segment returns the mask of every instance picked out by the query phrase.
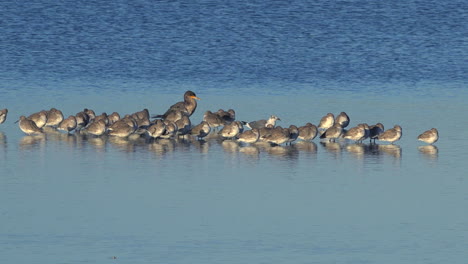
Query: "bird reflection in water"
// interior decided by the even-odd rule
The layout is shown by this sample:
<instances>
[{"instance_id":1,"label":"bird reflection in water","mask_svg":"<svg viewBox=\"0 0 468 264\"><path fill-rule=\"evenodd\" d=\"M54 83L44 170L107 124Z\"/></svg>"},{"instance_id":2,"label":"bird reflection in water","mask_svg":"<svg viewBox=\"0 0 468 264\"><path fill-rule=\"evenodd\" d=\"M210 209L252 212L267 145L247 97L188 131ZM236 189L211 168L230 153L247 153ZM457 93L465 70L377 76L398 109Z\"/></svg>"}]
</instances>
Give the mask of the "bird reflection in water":
<instances>
[{"instance_id":1,"label":"bird reflection in water","mask_svg":"<svg viewBox=\"0 0 468 264\"><path fill-rule=\"evenodd\" d=\"M149 144L148 149L153 152L158 156L163 156L168 154L174 152L175 148L175 141L170 139L159 139L155 140L152 140Z\"/></svg>"},{"instance_id":2,"label":"bird reflection in water","mask_svg":"<svg viewBox=\"0 0 468 264\"><path fill-rule=\"evenodd\" d=\"M5 146L6 144L6 137L4 133L0 131L0 146Z\"/></svg>"},{"instance_id":3,"label":"bird reflection in water","mask_svg":"<svg viewBox=\"0 0 468 264\"><path fill-rule=\"evenodd\" d=\"M37 149L41 149L44 148L46 140L46 138L45 134L39 134L37 135L27 135L21 138L19 144L21 150Z\"/></svg>"},{"instance_id":4,"label":"bird reflection in water","mask_svg":"<svg viewBox=\"0 0 468 264\"><path fill-rule=\"evenodd\" d=\"M248 145L246 146L240 146L238 150L239 150L239 152L250 158L252 158L256 160L259 159L260 155L260 151L258 147L253 145Z\"/></svg>"},{"instance_id":5,"label":"bird reflection in water","mask_svg":"<svg viewBox=\"0 0 468 264\"><path fill-rule=\"evenodd\" d=\"M7 142L6 135L2 132L0 130L0 149L2 149L4 150L0 152L1 153L5 152L6 154L7 150Z\"/></svg>"},{"instance_id":6,"label":"bird reflection in water","mask_svg":"<svg viewBox=\"0 0 468 264\"><path fill-rule=\"evenodd\" d=\"M309 153L317 153L317 147L316 143L308 141L298 141L294 146L297 150Z\"/></svg>"},{"instance_id":7,"label":"bird reflection in water","mask_svg":"<svg viewBox=\"0 0 468 264\"><path fill-rule=\"evenodd\" d=\"M343 149L342 145L338 142L327 142L321 141L320 143L325 149L328 153L330 153L333 158L337 158L341 156L342 149Z\"/></svg>"},{"instance_id":8,"label":"bird reflection in water","mask_svg":"<svg viewBox=\"0 0 468 264\"><path fill-rule=\"evenodd\" d=\"M95 149L100 151L105 150L106 142L107 137L88 137L86 138L88 143L95 148Z\"/></svg>"},{"instance_id":9,"label":"bird reflection in water","mask_svg":"<svg viewBox=\"0 0 468 264\"><path fill-rule=\"evenodd\" d=\"M192 139L191 143L200 153L204 153L204 154L208 153L210 146L211 142L210 141L206 141L202 139L203 140L198 140L194 137L190 138Z\"/></svg>"},{"instance_id":10,"label":"bird reflection in water","mask_svg":"<svg viewBox=\"0 0 468 264\"><path fill-rule=\"evenodd\" d=\"M352 154L355 158L359 159L363 159L365 157L366 153L366 145L361 143L355 143L357 144L352 144L346 145L345 150Z\"/></svg>"},{"instance_id":11,"label":"bird reflection in water","mask_svg":"<svg viewBox=\"0 0 468 264\"><path fill-rule=\"evenodd\" d=\"M297 160L299 155L299 153L297 149L293 146L286 146L274 145L276 146L271 146L266 148L267 153L272 157L275 157L287 160Z\"/></svg>"},{"instance_id":12,"label":"bird reflection in water","mask_svg":"<svg viewBox=\"0 0 468 264\"><path fill-rule=\"evenodd\" d=\"M381 152L391 156L395 158L396 159L401 159L402 154L402 150L400 146L399 145L389 144L387 145L378 145L378 149L380 153Z\"/></svg>"},{"instance_id":13,"label":"bird reflection in water","mask_svg":"<svg viewBox=\"0 0 468 264\"><path fill-rule=\"evenodd\" d=\"M221 145L224 151L228 153L237 153L239 148L239 144L235 141L231 140L223 140L221 143Z\"/></svg>"},{"instance_id":14,"label":"bird reflection in water","mask_svg":"<svg viewBox=\"0 0 468 264\"><path fill-rule=\"evenodd\" d=\"M423 155L424 157L429 159L432 160L437 160L438 158L438 151L439 153L437 146L433 145L428 145L424 146L420 146L418 147L419 153Z\"/></svg>"}]
</instances>

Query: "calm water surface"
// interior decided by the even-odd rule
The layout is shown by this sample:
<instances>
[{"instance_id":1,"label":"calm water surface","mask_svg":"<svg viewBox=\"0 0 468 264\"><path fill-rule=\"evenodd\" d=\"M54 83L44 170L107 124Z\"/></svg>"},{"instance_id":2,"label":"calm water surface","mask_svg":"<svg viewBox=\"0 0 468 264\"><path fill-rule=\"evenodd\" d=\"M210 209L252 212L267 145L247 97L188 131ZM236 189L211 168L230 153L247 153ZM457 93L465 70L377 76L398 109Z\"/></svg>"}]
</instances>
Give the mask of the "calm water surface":
<instances>
[{"instance_id":1,"label":"calm water surface","mask_svg":"<svg viewBox=\"0 0 468 264\"><path fill-rule=\"evenodd\" d=\"M39 1L28 4L4 2L0 4L5 13L1 21L0 107L10 109L7 122L0 126L0 263L465 263L468 256L468 186L466 180L468 150L466 112L467 91L466 6L465 1L397 1L393 3L306 1L264 3L255 1L230 3L203 1L193 4L180 1L164 2L137 1L130 4L120 1L106 5L95 1L48 3ZM161 140L94 138L52 133L37 137L25 136L14 123L20 116L53 107L61 109L67 116L88 108L101 112L133 113L147 107L152 114L162 113L189 88L202 98L192 119L194 123L201 121L204 111L235 108L239 120L251 121L278 114L282 126L317 123L325 113L347 111L352 124L382 122L388 129L397 123L403 127L403 138L394 145L342 142L297 142L291 146L245 146L211 137L201 142L190 140ZM419 134L433 127L439 128L441 138L433 147L415 140Z\"/></svg>"}]
</instances>

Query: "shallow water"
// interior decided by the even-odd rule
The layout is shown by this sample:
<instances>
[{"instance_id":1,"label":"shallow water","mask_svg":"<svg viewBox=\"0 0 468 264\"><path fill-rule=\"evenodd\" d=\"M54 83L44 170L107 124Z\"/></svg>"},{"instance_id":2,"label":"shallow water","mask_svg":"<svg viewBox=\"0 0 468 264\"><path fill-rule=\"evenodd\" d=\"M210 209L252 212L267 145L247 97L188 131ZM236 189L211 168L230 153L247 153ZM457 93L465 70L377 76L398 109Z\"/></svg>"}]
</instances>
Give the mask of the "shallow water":
<instances>
[{"instance_id":1,"label":"shallow water","mask_svg":"<svg viewBox=\"0 0 468 264\"><path fill-rule=\"evenodd\" d=\"M307 121L318 123L321 114L333 109L348 110L352 123L381 121L386 125L397 123L402 124L404 136L396 145L341 142L298 142L290 146L243 146L231 141L221 141L215 138L204 141L164 140L149 142L143 139L117 140L110 138L84 138L80 136L52 133L35 137L23 135L12 121L15 113L11 113L9 122L2 125L1 160L2 181L0 195L2 203L1 259L8 262L89 263L143 263L164 262L170 263L237 262L352 263L374 262L385 263L443 262L464 263L467 226L465 208L467 204L464 159L468 149L462 135L449 131L468 129L466 124L456 123L456 118L465 106L462 99L417 99L405 102L397 98L376 99L371 97L355 98L338 95L333 97L323 96L314 97L317 101L331 100L330 108L303 113L310 105L307 98L285 95L254 98L255 102L266 107L273 101L275 106L262 110L277 113L282 119L281 124L301 124ZM266 116L253 111L252 101L239 98L231 106L239 110L238 117L248 120ZM441 139L432 147L415 140L418 133L433 126L439 128ZM226 103L224 97L200 94L200 109ZM102 109L120 109L120 104L114 101L107 105L101 104ZM124 106L138 110L139 103ZM40 109L40 103L28 107ZM198 111L193 119L201 119Z\"/></svg>"},{"instance_id":2,"label":"shallow water","mask_svg":"<svg viewBox=\"0 0 468 264\"><path fill-rule=\"evenodd\" d=\"M463 1L372 3L365 1L342 3L296 1L290 5L236 2L219 4L206 1L196 5L177 1L169 3L142 1L107 5L92 1L51 4L38 2L32 4L0 3L6 14L1 26L0 105L10 110L7 121L0 126L0 263L466 263L468 241L466 163L468 147L465 137L468 125L462 118L468 97L464 39L467 32ZM283 126L317 123L325 113L347 111L352 124L382 122L387 129L398 123L403 127L403 138L394 145L345 142L297 142L291 146L246 146L212 137L200 142L195 140L163 140L92 138L51 132L41 136L25 136L14 122L19 116L54 107L62 110L67 116L88 108L101 112L133 113L147 107L153 115L161 113L191 88L201 99L197 110L191 118L194 123L201 121L204 111L234 108L239 120L251 121L277 114ZM433 147L415 140L419 134L433 127L439 128L440 139Z\"/></svg>"}]
</instances>

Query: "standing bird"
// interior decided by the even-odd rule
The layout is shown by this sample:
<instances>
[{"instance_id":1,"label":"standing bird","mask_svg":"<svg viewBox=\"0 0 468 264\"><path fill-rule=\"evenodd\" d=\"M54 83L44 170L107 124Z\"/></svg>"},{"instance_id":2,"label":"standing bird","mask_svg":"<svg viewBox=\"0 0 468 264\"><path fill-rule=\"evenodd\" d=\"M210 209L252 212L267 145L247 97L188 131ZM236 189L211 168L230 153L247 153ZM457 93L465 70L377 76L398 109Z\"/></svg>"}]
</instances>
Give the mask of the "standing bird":
<instances>
[{"instance_id":1,"label":"standing bird","mask_svg":"<svg viewBox=\"0 0 468 264\"><path fill-rule=\"evenodd\" d=\"M329 141L333 141L333 142L343 134L343 129L339 123L335 123L332 127L328 128L320 137L322 139L328 139Z\"/></svg>"},{"instance_id":2,"label":"standing bird","mask_svg":"<svg viewBox=\"0 0 468 264\"><path fill-rule=\"evenodd\" d=\"M259 138L259 131L257 128L253 128L255 129L245 131L237 135L238 141L251 144L257 142Z\"/></svg>"},{"instance_id":3,"label":"standing bird","mask_svg":"<svg viewBox=\"0 0 468 264\"><path fill-rule=\"evenodd\" d=\"M198 140L200 140L205 137L210 133L211 129L211 128L207 122L206 121L202 121L201 123L193 127L190 132L193 136L197 137Z\"/></svg>"},{"instance_id":4,"label":"standing bird","mask_svg":"<svg viewBox=\"0 0 468 264\"><path fill-rule=\"evenodd\" d=\"M219 116L215 113L212 113L211 111L207 111L204 113L203 120L203 121L207 121L211 128L215 129L225 124L224 120Z\"/></svg>"},{"instance_id":5,"label":"standing bird","mask_svg":"<svg viewBox=\"0 0 468 264\"><path fill-rule=\"evenodd\" d=\"M224 124L228 124L233 122L235 119L235 111L232 109L227 110L229 111L224 111L223 109L219 109L215 114L219 116L224 122Z\"/></svg>"},{"instance_id":6,"label":"standing bird","mask_svg":"<svg viewBox=\"0 0 468 264\"><path fill-rule=\"evenodd\" d=\"M113 125L108 128L108 135L111 136L122 138L128 137L130 135L136 130L136 122L129 116L127 116L114 123Z\"/></svg>"},{"instance_id":7,"label":"standing bird","mask_svg":"<svg viewBox=\"0 0 468 264\"><path fill-rule=\"evenodd\" d=\"M305 125L298 128L299 132L298 138L305 141L313 140L317 135L318 131L316 126L311 123L306 123Z\"/></svg>"},{"instance_id":8,"label":"standing bird","mask_svg":"<svg viewBox=\"0 0 468 264\"><path fill-rule=\"evenodd\" d=\"M338 123L343 127L341 128L346 128L349 124L350 120L348 115L344 112L341 112L335 119L334 123Z\"/></svg>"},{"instance_id":9,"label":"standing bird","mask_svg":"<svg viewBox=\"0 0 468 264\"><path fill-rule=\"evenodd\" d=\"M103 112L102 114L94 117L94 119L91 119L90 117L90 124L93 124L91 123L96 122L100 120L103 120L106 125L106 127L109 123L108 117L107 113Z\"/></svg>"},{"instance_id":10,"label":"standing bird","mask_svg":"<svg viewBox=\"0 0 468 264\"><path fill-rule=\"evenodd\" d=\"M76 131L77 129L78 131L87 126L90 120L90 118L88 114L85 112L84 111L77 113L75 116L77 123ZM87 110L89 109L84 109Z\"/></svg>"},{"instance_id":11,"label":"standing bird","mask_svg":"<svg viewBox=\"0 0 468 264\"><path fill-rule=\"evenodd\" d=\"M353 140L356 142L361 142L365 139L366 135L365 125L363 124L358 124L357 126L349 129L343 136L343 138L351 140Z\"/></svg>"},{"instance_id":12,"label":"standing bird","mask_svg":"<svg viewBox=\"0 0 468 264\"><path fill-rule=\"evenodd\" d=\"M299 136L299 132L298 127L294 125L290 125L288 129L289 131L289 136L288 143L291 145L293 141L297 140L298 136Z\"/></svg>"},{"instance_id":13,"label":"standing bird","mask_svg":"<svg viewBox=\"0 0 468 264\"><path fill-rule=\"evenodd\" d=\"M418 136L418 140L422 141L431 145L437 141L439 137L438 131L436 128L432 128L432 129L426 131Z\"/></svg>"},{"instance_id":14,"label":"standing bird","mask_svg":"<svg viewBox=\"0 0 468 264\"><path fill-rule=\"evenodd\" d=\"M175 137L178 131L178 128L176 123L172 121L170 121L164 120L163 122L165 125L165 132L159 137L167 139L170 138Z\"/></svg>"},{"instance_id":15,"label":"standing bird","mask_svg":"<svg viewBox=\"0 0 468 264\"><path fill-rule=\"evenodd\" d=\"M95 136L99 136L103 135L106 131L106 124L105 119L98 119L100 120L95 119L90 125L86 127L85 131L90 134Z\"/></svg>"},{"instance_id":16,"label":"standing bird","mask_svg":"<svg viewBox=\"0 0 468 264\"><path fill-rule=\"evenodd\" d=\"M263 139L273 145L280 145L289 141L290 137L290 133L288 128L283 128L280 126L273 128L270 134Z\"/></svg>"},{"instance_id":17,"label":"standing bird","mask_svg":"<svg viewBox=\"0 0 468 264\"><path fill-rule=\"evenodd\" d=\"M240 133L242 132L241 129L243 127L241 123L238 121L236 121L229 124L227 124L220 130L218 134L222 137L231 139L235 137Z\"/></svg>"},{"instance_id":18,"label":"standing bird","mask_svg":"<svg viewBox=\"0 0 468 264\"><path fill-rule=\"evenodd\" d=\"M384 125L380 123L378 123L369 127L369 137L372 142L373 139L375 143L375 141L380 134L384 132Z\"/></svg>"},{"instance_id":19,"label":"standing bird","mask_svg":"<svg viewBox=\"0 0 468 264\"><path fill-rule=\"evenodd\" d=\"M190 132L191 126L191 122L188 116L184 115L181 118L175 122L178 128L177 135L180 136L184 136Z\"/></svg>"},{"instance_id":20,"label":"standing bird","mask_svg":"<svg viewBox=\"0 0 468 264\"><path fill-rule=\"evenodd\" d=\"M83 111L88 117L88 122L90 122L94 120L96 116L95 112L94 110L85 108Z\"/></svg>"},{"instance_id":21,"label":"standing bird","mask_svg":"<svg viewBox=\"0 0 468 264\"><path fill-rule=\"evenodd\" d=\"M51 108L47 113L47 121L45 125L46 126L52 126L54 127L58 125L62 122L64 118L62 112L59 110L55 108Z\"/></svg>"},{"instance_id":22,"label":"standing bird","mask_svg":"<svg viewBox=\"0 0 468 264\"><path fill-rule=\"evenodd\" d=\"M68 133L73 130L77 127L77 122L75 116L72 115L62 121L57 127L58 130L64 131Z\"/></svg>"},{"instance_id":23,"label":"standing bird","mask_svg":"<svg viewBox=\"0 0 468 264\"><path fill-rule=\"evenodd\" d=\"M166 126L162 120L156 120L156 122L150 126L148 127L147 131L148 135L152 138L157 138L163 135L166 131Z\"/></svg>"},{"instance_id":24,"label":"standing bird","mask_svg":"<svg viewBox=\"0 0 468 264\"><path fill-rule=\"evenodd\" d=\"M197 103L196 100L200 100L200 98L196 96L195 92L190 91L186 91L184 94L184 101L180 102L177 103L171 106L170 107L163 115L157 115L152 117L155 118L160 118L164 119L172 112L176 112L178 111L190 117L193 114L197 107Z\"/></svg>"},{"instance_id":25,"label":"standing bird","mask_svg":"<svg viewBox=\"0 0 468 264\"><path fill-rule=\"evenodd\" d=\"M109 124L107 125L111 125L113 124L119 120L120 120L120 116L119 113L115 112L114 112L108 116L108 120Z\"/></svg>"},{"instance_id":26,"label":"standing bird","mask_svg":"<svg viewBox=\"0 0 468 264\"><path fill-rule=\"evenodd\" d=\"M8 111L8 109L3 109L1 110L0 111L0 124L4 123L7 117Z\"/></svg>"},{"instance_id":27,"label":"standing bird","mask_svg":"<svg viewBox=\"0 0 468 264\"><path fill-rule=\"evenodd\" d=\"M389 129L385 131L377 137L378 140L383 141L391 142L391 144L392 144L400 139L402 135L402 130L401 126L397 125L395 125L394 128L390 129Z\"/></svg>"},{"instance_id":28,"label":"standing bird","mask_svg":"<svg viewBox=\"0 0 468 264\"><path fill-rule=\"evenodd\" d=\"M37 134L41 134L43 133L42 129L37 126L35 122L29 119L24 116L20 116L19 123L19 127L25 134L32 135Z\"/></svg>"},{"instance_id":29,"label":"standing bird","mask_svg":"<svg viewBox=\"0 0 468 264\"><path fill-rule=\"evenodd\" d=\"M320 123L319 121L318 129L321 131L325 131L333 126L335 122L334 120L334 116L332 113L328 113L328 114L321 118Z\"/></svg>"},{"instance_id":30,"label":"standing bird","mask_svg":"<svg viewBox=\"0 0 468 264\"><path fill-rule=\"evenodd\" d=\"M35 122L37 127L40 128L44 127L47 122L47 111L44 110L34 113L27 117L27 119L31 120L31 121Z\"/></svg>"},{"instance_id":31,"label":"standing bird","mask_svg":"<svg viewBox=\"0 0 468 264\"><path fill-rule=\"evenodd\" d=\"M276 121L280 121L282 120L278 117L272 114L268 120L263 120L253 121L246 124L246 126L252 129L255 128L260 129L269 125L271 125L274 127L276 123Z\"/></svg>"}]
</instances>

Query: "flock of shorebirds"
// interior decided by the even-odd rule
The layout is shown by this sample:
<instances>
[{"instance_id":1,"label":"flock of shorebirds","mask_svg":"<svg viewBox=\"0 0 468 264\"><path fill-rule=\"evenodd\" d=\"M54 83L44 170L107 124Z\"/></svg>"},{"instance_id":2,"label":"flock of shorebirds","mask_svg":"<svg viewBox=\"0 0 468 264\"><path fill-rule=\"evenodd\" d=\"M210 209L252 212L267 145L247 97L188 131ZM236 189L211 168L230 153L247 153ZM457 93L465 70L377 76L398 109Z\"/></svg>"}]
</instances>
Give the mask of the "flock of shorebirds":
<instances>
[{"instance_id":1,"label":"flock of shorebirds","mask_svg":"<svg viewBox=\"0 0 468 264\"><path fill-rule=\"evenodd\" d=\"M19 120L19 127L26 135L44 134L43 127L50 127L68 133L81 133L97 137L105 135L123 138L133 135L144 136L152 139L181 137L190 135L200 140L212 133L217 133L221 138L236 140L240 142L251 144L258 142L267 142L273 145L291 144L295 140L310 141L317 137L330 141L335 141L342 138L360 143L367 139L375 143L376 140L393 143L399 140L402 136L402 127L396 124L392 129L384 130L383 124L379 123L373 125L363 124L347 129L350 119L346 113L342 112L335 117L332 113L328 113L320 121L318 126L309 123L299 127L292 125L287 128L276 126L276 121L281 120L273 114L269 119L249 122L236 120L235 111L231 109L226 111L221 109L216 112L205 111L202 123L192 125L190 118L197 107L198 98L194 92L188 90L184 95L184 100L173 105L162 115L151 116L147 109L120 117L118 113L96 115L92 109L85 109L75 115L71 115L65 118L60 110L53 108L48 111L43 110L28 116L21 116ZM437 129L433 128L419 135L417 139L430 144L435 143L439 137ZM8 112L6 108L0 111L0 124L5 122Z\"/></svg>"}]
</instances>

